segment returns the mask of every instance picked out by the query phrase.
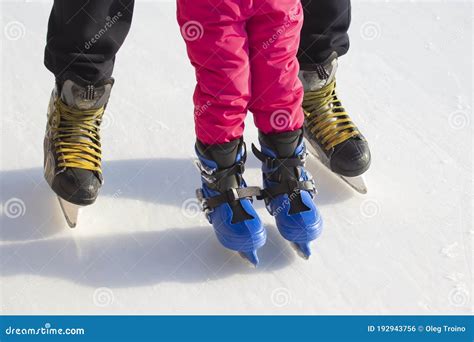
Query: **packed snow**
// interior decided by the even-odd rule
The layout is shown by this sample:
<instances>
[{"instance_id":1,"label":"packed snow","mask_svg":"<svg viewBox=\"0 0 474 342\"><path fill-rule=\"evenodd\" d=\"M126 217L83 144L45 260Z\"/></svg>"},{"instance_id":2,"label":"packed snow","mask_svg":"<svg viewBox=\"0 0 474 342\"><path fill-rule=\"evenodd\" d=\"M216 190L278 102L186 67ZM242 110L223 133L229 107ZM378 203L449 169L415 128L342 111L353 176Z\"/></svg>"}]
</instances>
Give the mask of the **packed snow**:
<instances>
[{"instance_id":1,"label":"packed snow","mask_svg":"<svg viewBox=\"0 0 474 342\"><path fill-rule=\"evenodd\" d=\"M176 21L174 1L137 1L131 32L117 58L115 84L103 128L105 186L97 202L81 212L77 229L68 229L54 195L42 177L42 145L47 105L54 78L42 65L48 17L52 1L2 1L1 98L1 151L0 312L4 314L469 314L472 309L472 196L472 76L472 1L353 1L350 53L339 60L338 89L346 107L369 141L374 161L366 176L370 193L360 196L313 159L309 163L319 189L316 199L326 224L322 235L313 245L313 255L309 261L299 258L279 233L261 202L256 205L268 231L268 243L260 251L261 266L254 270L235 254L219 246L212 229L198 209L193 193L199 185L199 175L193 164L193 119L192 97L194 77ZM249 156L246 178L249 184L261 184L257 158ZM250 113L245 137L248 143L257 141Z\"/></svg>"}]
</instances>

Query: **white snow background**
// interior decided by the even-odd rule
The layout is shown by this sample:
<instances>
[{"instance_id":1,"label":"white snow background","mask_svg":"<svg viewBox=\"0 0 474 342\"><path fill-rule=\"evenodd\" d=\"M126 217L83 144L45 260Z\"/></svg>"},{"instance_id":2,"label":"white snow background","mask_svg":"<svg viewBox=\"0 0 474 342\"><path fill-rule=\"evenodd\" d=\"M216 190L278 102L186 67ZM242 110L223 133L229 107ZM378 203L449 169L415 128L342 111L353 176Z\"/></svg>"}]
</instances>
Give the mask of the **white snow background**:
<instances>
[{"instance_id":1,"label":"white snow background","mask_svg":"<svg viewBox=\"0 0 474 342\"><path fill-rule=\"evenodd\" d=\"M103 127L105 185L96 204L82 211L77 229L68 229L56 199L42 178L42 145L48 99L55 79L43 66L43 53L51 1L1 1L1 155L0 312L4 314L467 314L472 312L472 198L472 76L473 3L469 1L353 1L350 51L340 62L338 88L345 105L370 142L374 161L366 176L370 192L365 196L356 194L314 160L309 162L320 191L316 199L325 221L325 232L313 245L313 255L308 262L299 258L281 236L261 203L256 205L268 231L268 243L260 250L261 266L255 270L218 244L212 229L197 210L194 194L200 178L192 163L194 139L192 97L194 77L175 18L174 1L137 1L131 32L117 57L114 88ZM261 184L257 160L249 155L247 177L249 184ZM250 114L245 135L248 145L257 138Z\"/></svg>"}]
</instances>

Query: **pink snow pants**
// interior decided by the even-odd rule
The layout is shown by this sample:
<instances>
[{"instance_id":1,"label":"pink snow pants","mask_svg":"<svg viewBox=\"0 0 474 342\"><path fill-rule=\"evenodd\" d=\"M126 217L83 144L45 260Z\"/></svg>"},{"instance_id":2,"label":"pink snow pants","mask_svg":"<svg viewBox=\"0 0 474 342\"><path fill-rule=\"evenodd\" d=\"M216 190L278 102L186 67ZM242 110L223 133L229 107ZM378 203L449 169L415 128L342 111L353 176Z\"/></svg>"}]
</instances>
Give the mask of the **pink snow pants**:
<instances>
[{"instance_id":1,"label":"pink snow pants","mask_svg":"<svg viewBox=\"0 0 474 342\"><path fill-rule=\"evenodd\" d=\"M248 109L253 113L255 125L265 134L297 130L302 127L304 116L301 108L303 89L298 77L299 66L296 57L303 17L300 0L177 0L178 8L177 14L181 32L186 44L189 58L196 71L197 84L194 94L195 116L195 128L198 140L207 145L224 143L240 138L243 134L245 117Z\"/></svg>"}]
</instances>

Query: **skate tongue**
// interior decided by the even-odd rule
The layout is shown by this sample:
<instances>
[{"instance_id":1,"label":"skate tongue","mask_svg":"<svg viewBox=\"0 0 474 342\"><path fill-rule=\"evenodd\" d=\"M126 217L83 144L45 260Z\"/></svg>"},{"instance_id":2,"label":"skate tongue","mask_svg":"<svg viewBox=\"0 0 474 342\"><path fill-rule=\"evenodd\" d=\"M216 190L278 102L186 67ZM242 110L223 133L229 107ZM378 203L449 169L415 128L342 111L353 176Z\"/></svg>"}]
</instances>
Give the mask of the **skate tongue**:
<instances>
[{"instance_id":1,"label":"skate tongue","mask_svg":"<svg viewBox=\"0 0 474 342\"><path fill-rule=\"evenodd\" d=\"M112 81L106 83L100 86L95 86L91 84L84 87L70 80L66 80L62 85L61 94L61 100L70 107L82 110L97 109L103 107L108 101L112 86Z\"/></svg>"},{"instance_id":2,"label":"skate tongue","mask_svg":"<svg viewBox=\"0 0 474 342\"><path fill-rule=\"evenodd\" d=\"M338 64L337 59L337 54L333 53L324 63L316 65L313 70L303 70L299 72L299 77L303 85L305 91L316 91L322 88L332 82L335 78L335 72L336 74Z\"/></svg>"}]
</instances>

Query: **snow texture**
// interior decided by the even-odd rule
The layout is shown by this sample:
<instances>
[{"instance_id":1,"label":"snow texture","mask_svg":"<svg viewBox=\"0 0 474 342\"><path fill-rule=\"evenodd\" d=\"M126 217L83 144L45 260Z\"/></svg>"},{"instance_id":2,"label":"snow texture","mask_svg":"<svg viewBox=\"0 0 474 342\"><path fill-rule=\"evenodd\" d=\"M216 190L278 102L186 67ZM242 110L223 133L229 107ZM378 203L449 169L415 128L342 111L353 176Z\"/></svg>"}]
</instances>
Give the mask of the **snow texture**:
<instances>
[{"instance_id":1,"label":"snow texture","mask_svg":"<svg viewBox=\"0 0 474 342\"><path fill-rule=\"evenodd\" d=\"M4 314L466 314L472 312L472 198L472 72L472 1L353 1L350 53L339 61L338 88L345 105L370 142L374 164L366 175L370 192L366 196L358 195L314 160L309 163L320 191L316 199L326 222L323 234L313 245L313 255L308 262L297 257L287 242L280 237L272 220L261 203L256 204L270 236L265 247L260 250L261 267L253 270L234 253L221 247L203 216L198 212L193 190L199 185L199 176L193 165L193 118L192 97L194 77L175 18L174 1L137 1L131 33L118 56L115 72L116 82L103 128L105 186L96 204L82 211L76 230L67 228L57 201L42 177L42 143L47 103L55 80L42 64L47 24L51 1L2 1L1 98L1 155L0 312ZM260 184L257 159L249 155L247 179L250 184ZM249 114L246 133L246 142L256 141L256 132Z\"/></svg>"}]
</instances>

